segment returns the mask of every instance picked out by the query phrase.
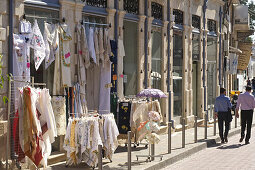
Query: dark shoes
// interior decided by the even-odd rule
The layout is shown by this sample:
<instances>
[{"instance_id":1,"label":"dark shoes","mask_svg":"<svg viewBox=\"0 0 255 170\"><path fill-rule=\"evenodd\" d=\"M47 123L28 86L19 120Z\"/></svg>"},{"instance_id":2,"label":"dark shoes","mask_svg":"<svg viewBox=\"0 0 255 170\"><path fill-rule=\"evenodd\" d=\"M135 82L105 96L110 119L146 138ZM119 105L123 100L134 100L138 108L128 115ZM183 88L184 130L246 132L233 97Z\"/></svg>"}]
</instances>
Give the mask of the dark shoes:
<instances>
[{"instance_id":1,"label":"dark shoes","mask_svg":"<svg viewBox=\"0 0 255 170\"><path fill-rule=\"evenodd\" d=\"M225 142L228 143L228 138L226 137L224 137Z\"/></svg>"},{"instance_id":2,"label":"dark shoes","mask_svg":"<svg viewBox=\"0 0 255 170\"><path fill-rule=\"evenodd\" d=\"M241 143L243 141L244 137L241 137L239 141Z\"/></svg>"},{"instance_id":3,"label":"dark shoes","mask_svg":"<svg viewBox=\"0 0 255 170\"><path fill-rule=\"evenodd\" d=\"M249 141L245 141L246 146L247 144L251 144L250 143Z\"/></svg>"},{"instance_id":4,"label":"dark shoes","mask_svg":"<svg viewBox=\"0 0 255 170\"><path fill-rule=\"evenodd\" d=\"M224 140L221 140L221 144L224 144L225 143Z\"/></svg>"}]
</instances>

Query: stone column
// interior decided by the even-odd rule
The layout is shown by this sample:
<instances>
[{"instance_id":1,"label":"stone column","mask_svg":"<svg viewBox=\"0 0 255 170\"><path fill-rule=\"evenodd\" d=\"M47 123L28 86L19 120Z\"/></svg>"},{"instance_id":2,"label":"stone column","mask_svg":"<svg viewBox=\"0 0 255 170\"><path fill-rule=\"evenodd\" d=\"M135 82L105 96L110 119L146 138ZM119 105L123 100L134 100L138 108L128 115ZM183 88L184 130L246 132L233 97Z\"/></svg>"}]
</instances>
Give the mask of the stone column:
<instances>
[{"instance_id":1,"label":"stone column","mask_svg":"<svg viewBox=\"0 0 255 170\"><path fill-rule=\"evenodd\" d=\"M137 72L138 76L137 83L137 92L141 92L144 87L144 83L143 85L144 79L144 71L145 73L144 67L145 69L144 64L145 58L144 51L144 43L145 39L144 38L145 24L145 20L146 16L144 15L139 15L138 32L138 55Z\"/></svg>"},{"instance_id":2,"label":"stone column","mask_svg":"<svg viewBox=\"0 0 255 170\"><path fill-rule=\"evenodd\" d=\"M148 56L147 55L148 61L147 59L148 63L148 66L147 64L148 71L147 69L148 75L148 79L146 80L148 83L148 88L151 88L151 70L152 72L151 65L151 60L152 54L151 56L152 50L152 32L151 34L152 30L152 22L154 19L154 17L148 17L148 34L147 32L148 36L148 45L147 49L148 53L147 52Z\"/></svg>"},{"instance_id":3,"label":"stone column","mask_svg":"<svg viewBox=\"0 0 255 170\"><path fill-rule=\"evenodd\" d=\"M168 48L167 31L168 23L169 23L168 21L164 21L162 29L162 53L161 70L161 90L166 94L168 94L167 89L167 73L168 67L167 69L168 55L167 48ZM163 123L166 124L168 120L168 98L162 98L161 101L161 108L163 116Z\"/></svg>"},{"instance_id":4,"label":"stone column","mask_svg":"<svg viewBox=\"0 0 255 170\"><path fill-rule=\"evenodd\" d=\"M71 77L72 83L75 83L77 80L77 76L75 76L75 68L77 64L77 54L75 54L76 49L75 48L75 28L77 24L81 19L82 21L82 9L84 5L83 3L74 1L75 0L60 0L60 5L61 5L59 13L61 21L64 17L65 18L65 22L69 27L69 31L72 37L72 39L70 42L70 50L72 58L71 59Z\"/></svg>"},{"instance_id":5,"label":"stone column","mask_svg":"<svg viewBox=\"0 0 255 170\"><path fill-rule=\"evenodd\" d=\"M114 38L114 24L115 26L114 22L115 24L114 19L116 11L115 9L111 8L107 8L108 15L107 18L107 24L110 24L111 26L109 29L109 36L112 41Z\"/></svg>"},{"instance_id":6,"label":"stone column","mask_svg":"<svg viewBox=\"0 0 255 170\"><path fill-rule=\"evenodd\" d=\"M124 98L124 93L123 88L124 90L123 78L121 76L123 73L123 57L120 57L120 50L118 50L118 65L117 63L118 67L118 72L117 76L118 74L117 89L118 97L120 98ZM118 19L118 39L123 41L123 31L124 21L124 17L126 13L125 11L119 11L118 14L119 12Z\"/></svg>"}]
</instances>

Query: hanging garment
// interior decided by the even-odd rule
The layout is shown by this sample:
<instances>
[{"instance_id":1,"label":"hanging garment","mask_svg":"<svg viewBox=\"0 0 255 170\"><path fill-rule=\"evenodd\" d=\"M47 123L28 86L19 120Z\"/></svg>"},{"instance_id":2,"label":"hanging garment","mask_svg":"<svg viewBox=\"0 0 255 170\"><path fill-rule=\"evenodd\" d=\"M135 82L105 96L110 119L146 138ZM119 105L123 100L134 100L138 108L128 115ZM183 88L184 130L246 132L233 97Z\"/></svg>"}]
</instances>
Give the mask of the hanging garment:
<instances>
[{"instance_id":1,"label":"hanging garment","mask_svg":"<svg viewBox=\"0 0 255 170\"><path fill-rule=\"evenodd\" d=\"M109 35L108 29L106 27L104 30L104 62L106 62L110 60L111 52L112 48L111 50L111 45Z\"/></svg>"},{"instance_id":2,"label":"hanging garment","mask_svg":"<svg viewBox=\"0 0 255 170\"><path fill-rule=\"evenodd\" d=\"M101 113L100 110L104 110L102 111L108 110L106 111L110 112L110 97L111 79L111 63L109 60L105 65L105 67L101 67L100 83L99 106L99 113ZM103 111L102 115L104 113Z\"/></svg>"},{"instance_id":3,"label":"hanging garment","mask_svg":"<svg viewBox=\"0 0 255 170\"><path fill-rule=\"evenodd\" d=\"M99 106L100 92L100 69L101 71L100 67L95 64L91 65L90 65L89 70L88 68L86 73L87 75L86 93L87 103L88 110L98 110Z\"/></svg>"},{"instance_id":4,"label":"hanging garment","mask_svg":"<svg viewBox=\"0 0 255 170\"><path fill-rule=\"evenodd\" d=\"M29 82L30 80L30 49L27 37L30 35L13 34L13 46L14 44L13 53L13 57L14 55L13 62L13 73L14 79L19 81L21 82L14 82L15 96L14 95L15 101L15 111L17 110L18 106L18 100L20 95L18 90L17 89L26 85L25 81L26 82Z\"/></svg>"},{"instance_id":5,"label":"hanging garment","mask_svg":"<svg viewBox=\"0 0 255 170\"><path fill-rule=\"evenodd\" d=\"M35 165L38 166L43 158L42 147L43 143L42 134L42 130L40 124L39 117L38 113L36 109L36 103L38 96L34 90L34 89L27 87L23 89L23 103L24 111L20 113L22 114L21 119L19 121L20 125L24 126L20 128L20 137L21 135L23 140L20 141L20 142L22 149L26 156L30 158Z\"/></svg>"},{"instance_id":6,"label":"hanging garment","mask_svg":"<svg viewBox=\"0 0 255 170\"><path fill-rule=\"evenodd\" d=\"M68 25L64 24L60 26L60 40L61 62L62 81L62 86L67 87L71 87L71 57L70 46L70 42L72 39L72 38L69 32Z\"/></svg>"},{"instance_id":7,"label":"hanging garment","mask_svg":"<svg viewBox=\"0 0 255 170\"><path fill-rule=\"evenodd\" d=\"M32 27L30 22L25 20L21 20L19 24L19 32L22 34L28 34L32 32Z\"/></svg>"},{"instance_id":8,"label":"hanging garment","mask_svg":"<svg viewBox=\"0 0 255 170\"><path fill-rule=\"evenodd\" d=\"M81 42L82 56L84 60L85 64L85 67L88 68L90 64L89 50L88 47L88 41L85 28L83 25L81 28Z\"/></svg>"},{"instance_id":9,"label":"hanging garment","mask_svg":"<svg viewBox=\"0 0 255 170\"><path fill-rule=\"evenodd\" d=\"M100 57L99 52L100 54L99 47L99 43L98 39L99 33L97 27L94 31L94 44L96 56L96 63L98 67L99 63Z\"/></svg>"},{"instance_id":10,"label":"hanging garment","mask_svg":"<svg viewBox=\"0 0 255 170\"><path fill-rule=\"evenodd\" d=\"M85 34L84 29L82 29L83 26L79 24L78 26L77 24L76 33L76 39L78 55L78 81L81 86L81 89L84 94L85 94L86 75L85 64L85 59L83 57L83 52L86 53L83 48L84 44L83 45L84 41L82 39ZM81 33L84 32L83 34Z\"/></svg>"},{"instance_id":11,"label":"hanging garment","mask_svg":"<svg viewBox=\"0 0 255 170\"><path fill-rule=\"evenodd\" d=\"M65 97L60 96L58 97L54 96L51 101L52 103L53 111L55 118L56 122L57 134L58 136L63 135L67 134L66 133L66 102Z\"/></svg>"},{"instance_id":12,"label":"hanging garment","mask_svg":"<svg viewBox=\"0 0 255 170\"><path fill-rule=\"evenodd\" d=\"M123 98L124 97L124 93L123 84L124 86L123 77L123 68L124 70L123 63L123 58L125 55L125 53L123 41L124 40L120 39L118 41L118 53L119 51L118 60L118 82L117 80L118 85L117 88L118 88L117 90L120 98Z\"/></svg>"},{"instance_id":13,"label":"hanging garment","mask_svg":"<svg viewBox=\"0 0 255 170\"><path fill-rule=\"evenodd\" d=\"M104 68L104 50L105 52L104 47L104 41L103 28L100 28L99 31L98 39L99 43L99 61L102 65Z\"/></svg>"},{"instance_id":14,"label":"hanging garment","mask_svg":"<svg viewBox=\"0 0 255 170\"><path fill-rule=\"evenodd\" d=\"M57 26L53 24L49 24L45 22L44 25L44 40L46 48L45 53L46 53L45 60L45 69L47 69L55 59L55 57L59 51L58 49L59 45L59 35L57 30Z\"/></svg>"},{"instance_id":15,"label":"hanging garment","mask_svg":"<svg viewBox=\"0 0 255 170\"><path fill-rule=\"evenodd\" d=\"M45 55L46 46L45 48L45 43L41 32L38 25L37 20L35 20L34 25L32 29L32 37L30 43L31 48L35 49L34 50L34 58L35 64L35 68L37 71L39 67L44 59L46 54Z\"/></svg>"},{"instance_id":16,"label":"hanging garment","mask_svg":"<svg viewBox=\"0 0 255 170\"><path fill-rule=\"evenodd\" d=\"M61 80L61 74L62 76L61 71L62 73L61 68L61 58L59 52L59 48L57 48L55 52L55 58L54 75L53 91L53 95L62 95L63 93L63 89L60 87L62 87ZM59 30L57 26L56 30L55 35L56 33L56 37L58 37L56 40L56 42L58 38L59 40Z\"/></svg>"},{"instance_id":17,"label":"hanging garment","mask_svg":"<svg viewBox=\"0 0 255 170\"><path fill-rule=\"evenodd\" d=\"M94 63L98 62L97 61L96 56L95 46L94 39L94 30L93 28L89 28L89 35L88 42L89 54L91 58L92 58Z\"/></svg>"},{"instance_id":18,"label":"hanging garment","mask_svg":"<svg viewBox=\"0 0 255 170\"><path fill-rule=\"evenodd\" d=\"M41 127L42 131L42 134L43 144L41 144L43 159L44 160L40 163L46 167L47 167L47 161L49 156L50 156L52 148L51 145L55 140L56 135L57 137L57 132L55 119L51 103L51 98L49 94L49 90L45 89L39 90L41 89L37 89L37 92L39 95L36 107L37 108L37 112Z\"/></svg>"}]
</instances>

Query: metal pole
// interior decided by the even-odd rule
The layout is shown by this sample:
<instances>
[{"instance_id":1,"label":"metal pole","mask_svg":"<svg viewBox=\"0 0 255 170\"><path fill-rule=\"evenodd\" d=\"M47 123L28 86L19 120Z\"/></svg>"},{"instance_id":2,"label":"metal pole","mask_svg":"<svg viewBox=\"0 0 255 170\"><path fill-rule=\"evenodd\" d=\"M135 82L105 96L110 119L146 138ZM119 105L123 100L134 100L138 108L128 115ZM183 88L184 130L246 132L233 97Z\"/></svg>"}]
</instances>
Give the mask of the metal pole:
<instances>
[{"instance_id":1,"label":"metal pole","mask_svg":"<svg viewBox=\"0 0 255 170\"><path fill-rule=\"evenodd\" d=\"M204 138L207 139L207 127L208 113L208 109L205 114L205 132L204 136L205 134Z\"/></svg>"},{"instance_id":2,"label":"metal pole","mask_svg":"<svg viewBox=\"0 0 255 170\"><path fill-rule=\"evenodd\" d=\"M99 151L98 158L98 169L101 170L103 169L102 164L102 145L98 145L98 153Z\"/></svg>"},{"instance_id":3,"label":"metal pole","mask_svg":"<svg viewBox=\"0 0 255 170\"><path fill-rule=\"evenodd\" d=\"M155 153L155 144L151 144L151 161L154 161L155 157L154 159Z\"/></svg>"},{"instance_id":4,"label":"metal pole","mask_svg":"<svg viewBox=\"0 0 255 170\"><path fill-rule=\"evenodd\" d=\"M185 118L182 118L182 148L185 148Z\"/></svg>"},{"instance_id":5,"label":"metal pole","mask_svg":"<svg viewBox=\"0 0 255 170\"><path fill-rule=\"evenodd\" d=\"M10 76L9 80L8 93L8 108L7 123L7 132L6 147L6 170L8 170L8 164L9 150L10 144L9 146L10 131L10 122L11 106L11 83L12 81Z\"/></svg>"},{"instance_id":6,"label":"metal pole","mask_svg":"<svg viewBox=\"0 0 255 170\"><path fill-rule=\"evenodd\" d=\"M118 24L118 20L119 4L119 0L115 0L114 3L114 7L116 10L114 21L115 28L114 29L114 35L116 43L117 45L118 43L118 28L119 30ZM115 65L116 73L118 75L118 67L117 68L118 62L118 48L115 50L117 50L116 53L117 57L116 55L116 61L117 65ZM116 85L118 81L118 76L117 75ZM118 95L117 90L118 88L116 88L116 92Z\"/></svg>"},{"instance_id":7,"label":"metal pole","mask_svg":"<svg viewBox=\"0 0 255 170\"><path fill-rule=\"evenodd\" d=\"M193 117L195 118L194 129L194 142L197 143L197 116Z\"/></svg>"},{"instance_id":8,"label":"metal pole","mask_svg":"<svg viewBox=\"0 0 255 170\"><path fill-rule=\"evenodd\" d=\"M220 87L222 87L221 74L221 67L222 63L221 56L222 56L221 52L222 51L221 48L222 41L221 43L222 35L221 37L222 27L222 17L223 11L222 13L222 9L220 6L219 15L219 23L220 29L219 27L220 31L219 35L220 33L219 38L219 83Z\"/></svg>"},{"instance_id":9,"label":"metal pole","mask_svg":"<svg viewBox=\"0 0 255 170\"><path fill-rule=\"evenodd\" d=\"M8 65L8 69L10 74L13 74L13 17L14 9L13 11L14 5L13 0L9 0L9 40L8 45L9 43L8 50L9 60Z\"/></svg>"},{"instance_id":10,"label":"metal pole","mask_svg":"<svg viewBox=\"0 0 255 170\"><path fill-rule=\"evenodd\" d=\"M235 109L234 112L235 116L234 114L235 118L235 128L237 128L237 119L235 111L236 113Z\"/></svg>"},{"instance_id":11,"label":"metal pole","mask_svg":"<svg viewBox=\"0 0 255 170\"><path fill-rule=\"evenodd\" d=\"M147 19L148 15L148 0L145 0L144 2L145 10L144 8L145 12L144 10L145 16L145 32L144 32L145 34L144 39L145 37L144 47L144 51L145 61L144 63L145 75L144 79L145 77L144 84L145 88L149 87L148 86L148 17Z\"/></svg>"},{"instance_id":12,"label":"metal pole","mask_svg":"<svg viewBox=\"0 0 255 170\"><path fill-rule=\"evenodd\" d=\"M214 113L214 136L216 136L216 117Z\"/></svg>"},{"instance_id":13,"label":"metal pole","mask_svg":"<svg viewBox=\"0 0 255 170\"><path fill-rule=\"evenodd\" d=\"M168 154L172 153L171 152L171 132L172 122L168 122Z\"/></svg>"},{"instance_id":14,"label":"metal pole","mask_svg":"<svg viewBox=\"0 0 255 170\"><path fill-rule=\"evenodd\" d=\"M131 170L131 131L128 131L128 170Z\"/></svg>"}]
</instances>

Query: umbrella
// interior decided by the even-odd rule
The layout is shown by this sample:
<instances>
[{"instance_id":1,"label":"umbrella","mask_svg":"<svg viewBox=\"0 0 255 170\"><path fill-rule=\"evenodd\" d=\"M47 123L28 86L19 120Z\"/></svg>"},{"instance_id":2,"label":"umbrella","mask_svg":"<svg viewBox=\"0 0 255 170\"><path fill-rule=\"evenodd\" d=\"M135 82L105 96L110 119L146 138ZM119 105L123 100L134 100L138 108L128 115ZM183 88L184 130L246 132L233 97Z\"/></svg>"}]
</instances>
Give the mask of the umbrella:
<instances>
[{"instance_id":1,"label":"umbrella","mask_svg":"<svg viewBox=\"0 0 255 170\"><path fill-rule=\"evenodd\" d=\"M139 94L138 92L137 97L150 97L161 98L165 98L167 97L161 90L157 89L146 89L142 90Z\"/></svg>"}]
</instances>

